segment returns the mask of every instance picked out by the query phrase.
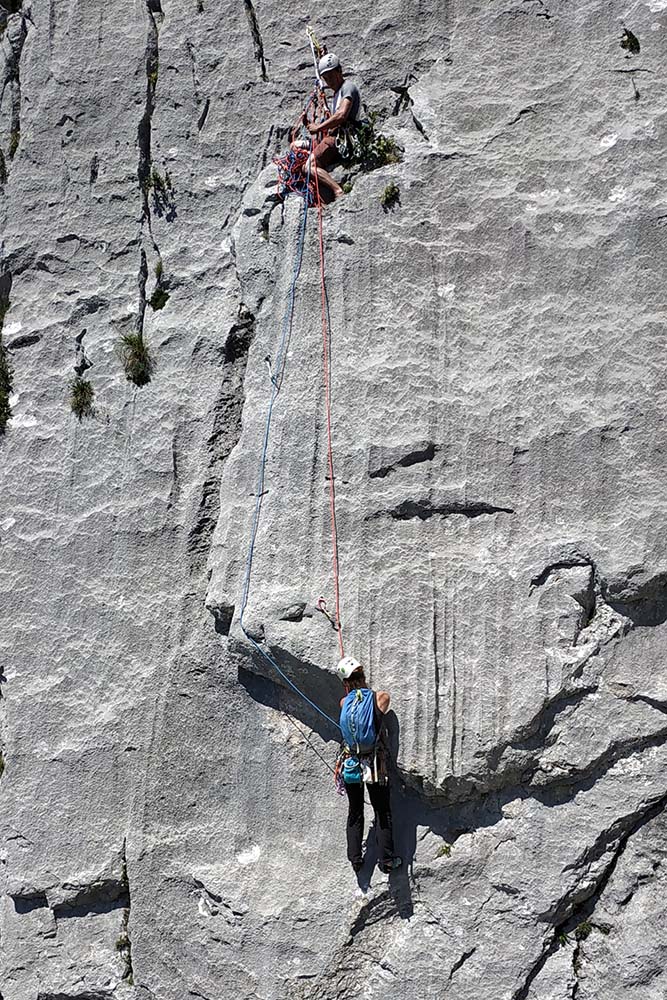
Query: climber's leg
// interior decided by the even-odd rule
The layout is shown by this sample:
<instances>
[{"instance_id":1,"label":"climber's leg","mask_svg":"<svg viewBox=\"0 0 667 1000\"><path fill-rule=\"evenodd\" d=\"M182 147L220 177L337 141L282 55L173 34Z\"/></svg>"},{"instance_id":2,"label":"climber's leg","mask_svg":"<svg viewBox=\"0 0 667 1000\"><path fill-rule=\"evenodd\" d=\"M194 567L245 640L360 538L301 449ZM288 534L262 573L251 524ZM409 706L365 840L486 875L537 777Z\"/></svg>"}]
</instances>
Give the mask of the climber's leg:
<instances>
[{"instance_id":1,"label":"climber's leg","mask_svg":"<svg viewBox=\"0 0 667 1000\"><path fill-rule=\"evenodd\" d=\"M325 168L333 166L342 161L336 148L334 136L327 135L314 148L309 161L311 172L316 169L319 182L327 187L336 199L345 193L340 186Z\"/></svg>"},{"instance_id":2,"label":"climber's leg","mask_svg":"<svg viewBox=\"0 0 667 1000\"><path fill-rule=\"evenodd\" d=\"M375 783L367 785L369 795L375 814L375 823L378 847L379 862L381 866L390 865L393 860L394 852L391 811L390 810L390 790L388 785Z\"/></svg>"},{"instance_id":3,"label":"climber's leg","mask_svg":"<svg viewBox=\"0 0 667 1000\"><path fill-rule=\"evenodd\" d=\"M345 784L349 807L347 822L347 851L348 859L356 871L362 866L362 848L364 817L364 784Z\"/></svg>"}]
</instances>

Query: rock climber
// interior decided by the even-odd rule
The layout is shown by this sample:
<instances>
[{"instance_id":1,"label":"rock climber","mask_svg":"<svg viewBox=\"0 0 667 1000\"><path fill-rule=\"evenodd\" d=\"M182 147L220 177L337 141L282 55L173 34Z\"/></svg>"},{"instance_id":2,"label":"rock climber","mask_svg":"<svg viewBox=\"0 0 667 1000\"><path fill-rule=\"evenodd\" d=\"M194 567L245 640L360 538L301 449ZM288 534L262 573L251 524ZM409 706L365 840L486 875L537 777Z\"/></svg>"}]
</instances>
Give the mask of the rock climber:
<instances>
[{"instance_id":1,"label":"rock climber","mask_svg":"<svg viewBox=\"0 0 667 1000\"><path fill-rule=\"evenodd\" d=\"M313 135L323 134L321 140L314 146L309 163L311 172L317 169L318 181L330 189L335 199L344 194L343 190L325 168L334 166L342 161L342 157L337 147L337 139L344 128L354 127L357 123L361 102L360 92L355 84L345 79L339 59L334 53L327 53L319 60L318 71L326 88L334 91L332 115L321 122L307 124L308 131ZM303 171L309 168L307 163Z\"/></svg>"},{"instance_id":2,"label":"rock climber","mask_svg":"<svg viewBox=\"0 0 667 1000\"><path fill-rule=\"evenodd\" d=\"M388 753L383 737L384 716L390 706L390 695L385 691L375 692L368 688L363 668L355 658L346 655L337 665L336 672L344 685L345 695L340 701L341 712L340 723L344 741L336 771L341 775L348 801L347 838L347 854L355 873L363 868L362 843L364 828L364 788L368 789L369 797L374 811L380 870L387 874L402 865L402 859L394 854L387 759Z\"/></svg>"}]
</instances>

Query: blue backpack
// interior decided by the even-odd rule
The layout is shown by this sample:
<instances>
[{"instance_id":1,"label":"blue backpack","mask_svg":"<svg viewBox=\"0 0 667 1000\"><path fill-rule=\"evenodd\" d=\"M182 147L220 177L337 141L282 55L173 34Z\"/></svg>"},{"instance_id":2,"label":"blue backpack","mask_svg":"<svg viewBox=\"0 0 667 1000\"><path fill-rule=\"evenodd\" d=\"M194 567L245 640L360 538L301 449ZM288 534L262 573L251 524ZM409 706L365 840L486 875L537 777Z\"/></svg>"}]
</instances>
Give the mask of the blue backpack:
<instances>
[{"instance_id":1,"label":"blue backpack","mask_svg":"<svg viewBox=\"0 0 667 1000\"><path fill-rule=\"evenodd\" d=\"M376 744L378 736L375 724L375 705L373 692L365 687L351 691L346 697L341 708L340 719L340 725L345 744L354 752L358 754L372 750Z\"/></svg>"}]
</instances>

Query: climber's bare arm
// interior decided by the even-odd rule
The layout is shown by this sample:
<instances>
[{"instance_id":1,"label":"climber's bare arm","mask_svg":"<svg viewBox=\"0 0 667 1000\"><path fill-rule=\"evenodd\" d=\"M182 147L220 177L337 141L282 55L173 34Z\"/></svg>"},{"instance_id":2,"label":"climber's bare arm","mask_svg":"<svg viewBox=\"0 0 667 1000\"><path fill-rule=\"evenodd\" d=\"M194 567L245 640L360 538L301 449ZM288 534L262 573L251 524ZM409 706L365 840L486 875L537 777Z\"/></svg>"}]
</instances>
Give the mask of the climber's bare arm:
<instances>
[{"instance_id":1,"label":"climber's bare arm","mask_svg":"<svg viewBox=\"0 0 667 1000\"><path fill-rule=\"evenodd\" d=\"M322 132L326 133L336 129L348 118L352 107L352 100L346 97L332 116L319 123L310 123L307 127L311 134Z\"/></svg>"},{"instance_id":2,"label":"climber's bare arm","mask_svg":"<svg viewBox=\"0 0 667 1000\"><path fill-rule=\"evenodd\" d=\"M378 709L384 714L388 711L390 704L390 697L389 693L383 691L381 692L377 692L376 697Z\"/></svg>"}]
</instances>

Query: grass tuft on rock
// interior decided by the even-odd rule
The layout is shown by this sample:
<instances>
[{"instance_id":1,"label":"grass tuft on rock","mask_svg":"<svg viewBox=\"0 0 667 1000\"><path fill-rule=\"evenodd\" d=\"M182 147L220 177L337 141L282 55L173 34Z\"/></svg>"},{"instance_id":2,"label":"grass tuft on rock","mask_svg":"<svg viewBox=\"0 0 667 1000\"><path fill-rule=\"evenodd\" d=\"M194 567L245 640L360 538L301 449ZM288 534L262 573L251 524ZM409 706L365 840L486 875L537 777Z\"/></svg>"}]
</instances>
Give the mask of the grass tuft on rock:
<instances>
[{"instance_id":1,"label":"grass tuft on rock","mask_svg":"<svg viewBox=\"0 0 667 1000\"><path fill-rule=\"evenodd\" d=\"M593 929L593 925L589 921L585 920L576 927L574 933L575 939L579 942L585 940L589 936Z\"/></svg>"},{"instance_id":2,"label":"grass tuft on rock","mask_svg":"<svg viewBox=\"0 0 667 1000\"><path fill-rule=\"evenodd\" d=\"M72 412L76 415L80 422L85 417L90 417L94 416L94 389L92 384L87 379L77 376L70 383L70 404Z\"/></svg>"},{"instance_id":3,"label":"grass tuft on rock","mask_svg":"<svg viewBox=\"0 0 667 1000\"><path fill-rule=\"evenodd\" d=\"M380 202L385 212L386 213L393 209L396 205L400 205L400 189L396 183L392 181L384 189L384 190L380 196Z\"/></svg>"},{"instance_id":4,"label":"grass tuft on rock","mask_svg":"<svg viewBox=\"0 0 667 1000\"><path fill-rule=\"evenodd\" d=\"M451 856L452 846L449 842L444 842L438 849L436 853L436 858L449 857Z\"/></svg>"},{"instance_id":5,"label":"grass tuft on rock","mask_svg":"<svg viewBox=\"0 0 667 1000\"><path fill-rule=\"evenodd\" d=\"M140 387L148 384L151 380L155 365L145 338L141 332L136 332L121 336L121 358L127 379Z\"/></svg>"}]
</instances>

